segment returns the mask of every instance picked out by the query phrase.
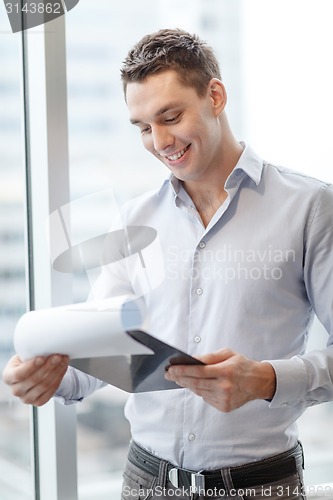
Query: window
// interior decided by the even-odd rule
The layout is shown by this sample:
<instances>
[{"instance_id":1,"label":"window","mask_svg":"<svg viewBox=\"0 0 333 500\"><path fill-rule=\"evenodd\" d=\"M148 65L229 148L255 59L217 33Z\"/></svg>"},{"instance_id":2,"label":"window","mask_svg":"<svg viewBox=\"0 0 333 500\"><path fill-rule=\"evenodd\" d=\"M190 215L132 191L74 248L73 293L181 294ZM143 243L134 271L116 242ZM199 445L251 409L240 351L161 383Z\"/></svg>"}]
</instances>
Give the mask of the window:
<instances>
[{"instance_id":1,"label":"window","mask_svg":"<svg viewBox=\"0 0 333 500\"><path fill-rule=\"evenodd\" d=\"M328 25L333 13L333 4L325 0L315 7L312 2L295 0L295 2L254 0L250 3L243 1L243 20L244 100L246 104L245 116L247 140L268 160L305 173L328 182L333 182L333 174L330 162L331 152L331 119L333 112L333 100L331 90L333 83L333 77L326 62L329 58L333 41L333 35ZM305 478L307 486L332 482L333 456L333 438L328 429L332 420L333 410L332 402L307 409L299 422L300 436L305 450ZM327 333L319 322L315 321L310 338L309 350L320 348L326 345Z\"/></svg>"},{"instance_id":2,"label":"window","mask_svg":"<svg viewBox=\"0 0 333 500\"><path fill-rule=\"evenodd\" d=\"M9 24L5 23L6 18L1 15L0 20L0 188L0 332L0 373L8 360L14 353L12 337L16 322L26 309L24 231L24 173L23 164L24 150L19 146L23 144L22 103L20 85L21 73L20 60L20 36L15 36L9 32ZM0 470L2 471L0 479L1 500L19 499L23 500L32 498L30 435L29 408L10 395L9 389L0 380Z\"/></svg>"}]
</instances>

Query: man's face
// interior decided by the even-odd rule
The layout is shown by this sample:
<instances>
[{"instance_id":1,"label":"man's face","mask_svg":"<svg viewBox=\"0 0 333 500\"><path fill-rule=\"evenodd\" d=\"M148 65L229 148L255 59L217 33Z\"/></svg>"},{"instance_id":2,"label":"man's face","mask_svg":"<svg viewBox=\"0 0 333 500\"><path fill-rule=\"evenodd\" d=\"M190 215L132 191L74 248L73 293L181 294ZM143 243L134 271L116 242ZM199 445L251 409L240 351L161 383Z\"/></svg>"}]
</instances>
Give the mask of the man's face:
<instances>
[{"instance_id":1,"label":"man's face","mask_svg":"<svg viewBox=\"0 0 333 500\"><path fill-rule=\"evenodd\" d=\"M169 70L149 77L141 83L136 82L127 84L126 98L131 120L140 130L144 147L166 165L177 178L186 182L201 180L210 170L218 168L221 133L217 117L219 113L214 103L209 83L206 94L200 98L194 88L185 86L180 81L175 71Z\"/></svg>"}]
</instances>

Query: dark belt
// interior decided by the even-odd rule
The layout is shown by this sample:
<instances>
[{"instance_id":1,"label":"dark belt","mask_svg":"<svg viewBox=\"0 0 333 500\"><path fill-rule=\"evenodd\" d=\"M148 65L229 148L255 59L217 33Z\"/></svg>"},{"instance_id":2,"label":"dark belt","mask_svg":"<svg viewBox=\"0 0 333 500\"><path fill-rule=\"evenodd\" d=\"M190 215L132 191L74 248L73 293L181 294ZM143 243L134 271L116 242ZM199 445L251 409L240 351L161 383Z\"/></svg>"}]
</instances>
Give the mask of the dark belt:
<instances>
[{"instance_id":1,"label":"dark belt","mask_svg":"<svg viewBox=\"0 0 333 500\"><path fill-rule=\"evenodd\" d=\"M279 481L291 476L297 472L298 467L303 467L303 452L301 444L297 443L294 447L287 451L277 455L255 462L239 466L228 467L233 483L234 489L241 489L264 485L271 482ZM192 491L204 491L217 489L226 491L226 487L221 474L222 469L212 470L204 470L197 472L185 469L179 468L168 462L167 471L170 482L176 487L181 488L192 488ZM163 460L150 453L132 441L128 456L129 461L137 467L146 472L156 477L159 475L160 464Z\"/></svg>"}]
</instances>

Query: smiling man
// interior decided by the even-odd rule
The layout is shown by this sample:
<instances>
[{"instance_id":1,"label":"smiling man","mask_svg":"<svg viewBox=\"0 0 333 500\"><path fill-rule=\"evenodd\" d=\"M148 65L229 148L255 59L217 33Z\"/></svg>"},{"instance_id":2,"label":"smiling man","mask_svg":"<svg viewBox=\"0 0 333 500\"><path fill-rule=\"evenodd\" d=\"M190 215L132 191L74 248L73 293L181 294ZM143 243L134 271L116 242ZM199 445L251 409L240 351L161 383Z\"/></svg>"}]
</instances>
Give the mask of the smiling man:
<instances>
[{"instance_id":1,"label":"smiling man","mask_svg":"<svg viewBox=\"0 0 333 500\"><path fill-rule=\"evenodd\" d=\"M165 164L176 178L183 182L187 192L191 197L205 225L209 223L210 219L227 195L224 188L225 182L239 158L243 149L232 136L224 110L226 102L226 95L224 87L218 78L213 77L206 86L203 95L198 94L197 88L185 86L174 69L163 71L163 79L159 74L147 77L144 82L132 82L126 85L126 98L131 117L131 122L139 127L144 147Z\"/></svg>"},{"instance_id":2,"label":"smiling man","mask_svg":"<svg viewBox=\"0 0 333 500\"><path fill-rule=\"evenodd\" d=\"M170 367L165 376L179 385L181 389L131 395L126 406L126 416L131 424L132 438L124 478L122 498L209 498L304 499L302 447L299 442L296 422L306 407L333 399L333 186L265 162L248 146L236 140L229 126L225 109L227 97L216 59L211 48L196 36L180 30L163 30L144 37L129 53L120 72L131 121L141 133L143 146L168 168L171 175L157 191L145 194L129 203L123 210L124 225L149 225L157 230L162 245L166 276L161 284L145 296L149 319L149 329L152 334L202 360L204 365ZM3 378L25 403L43 405L54 393L67 404L80 400L102 385L99 381L67 367L68 358L58 355L22 363L16 356L9 361ZM95 286L100 298L122 293L136 293L136 275L115 276L106 266ZM329 334L328 345L321 350L305 354L308 333L315 312Z\"/></svg>"}]
</instances>

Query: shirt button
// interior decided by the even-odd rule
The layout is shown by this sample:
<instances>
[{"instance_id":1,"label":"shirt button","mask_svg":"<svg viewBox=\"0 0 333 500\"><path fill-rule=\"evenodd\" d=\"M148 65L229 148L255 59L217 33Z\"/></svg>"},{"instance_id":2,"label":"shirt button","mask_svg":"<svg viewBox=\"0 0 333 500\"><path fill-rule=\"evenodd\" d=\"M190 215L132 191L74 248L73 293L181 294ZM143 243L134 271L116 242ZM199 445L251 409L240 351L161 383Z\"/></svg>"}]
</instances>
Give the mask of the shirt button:
<instances>
[{"instance_id":1,"label":"shirt button","mask_svg":"<svg viewBox=\"0 0 333 500\"><path fill-rule=\"evenodd\" d=\"M201 241L199 244L199 248L201 248L201 249L205 248L206 244L204 241Z\"/></svg>"},{"instance_id":2,"label":"shirt button","mask_svg":"<svg viewBox=\"0 0 333 500\"><path fill-rule=\"evenodd\" d=\"M196 289L196 294L198 295L202 295L203 291L201 288L197 288L199 289Z\"/></svg>"},{"instance_id":3,"label":"shirt button","mask_svg":"<svg viewBox=\"0 0 333 500\"><path fill-rule=\"evenodd\" d=\"M188 438L190 441L194 441L196 437L195 434L191 433L190 433L188 437Z\"/></svg>"},{"instance_id":4,"label":"shirt button","mask_svg":"<svg viewBox=\"0 0 333 500\"><path fill-rule=\"evenodd\" d=\"M194 339L195 342L197 343L201 342L201 337L199 336L195 336Z\"/></svg>"}]
</instances>

